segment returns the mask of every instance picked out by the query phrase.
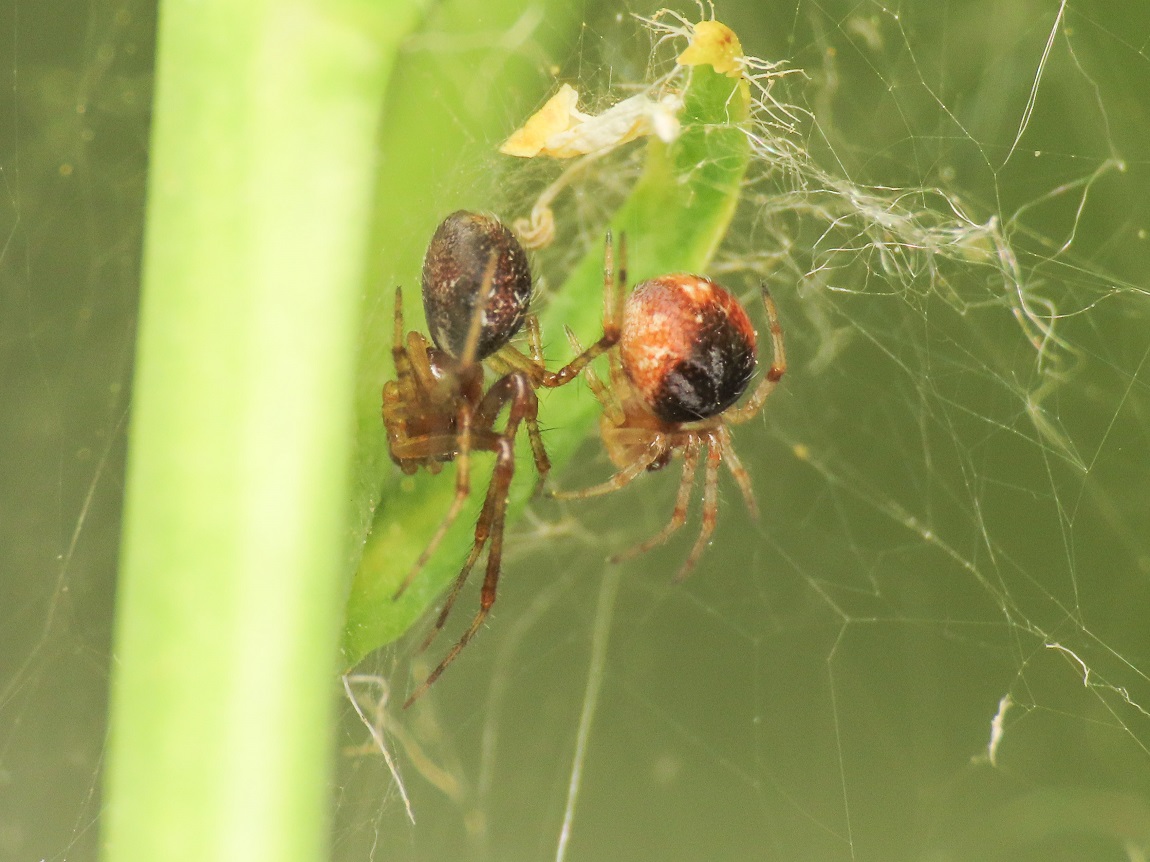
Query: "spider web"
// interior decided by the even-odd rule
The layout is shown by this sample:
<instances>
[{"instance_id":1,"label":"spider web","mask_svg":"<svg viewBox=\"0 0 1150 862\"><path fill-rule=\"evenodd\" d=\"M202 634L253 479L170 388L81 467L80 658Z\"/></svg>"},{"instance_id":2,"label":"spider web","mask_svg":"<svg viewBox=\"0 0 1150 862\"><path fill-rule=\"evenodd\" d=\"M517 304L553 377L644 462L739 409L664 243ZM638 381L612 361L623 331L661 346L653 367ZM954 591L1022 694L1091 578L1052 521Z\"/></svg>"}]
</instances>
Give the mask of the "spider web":
<instances>
[{"instance_id":1,"label":"spider web","mask_svg":"<svg viewBox=\"0 0 1150 862\"><path fill-rule=\"evenodd\" d=\"M154 8L146 2L95 2L80 5L0 3L0 227L0 374L4 387L0 426L0 632L0 859L94 859L111 643L113 589L119 539L129 387L134 346L153 51Z\"/></svg>"},{"instance_id":2,"label":"spider web","mask_svg":"<svg viewBox=\"0 0 1150 862\"><path fill-rule=\"evenodd\" d=\"M797 71L763 79L755 157L734 226L710 273L750 301L765 278L779 303L791 369L759 418L735 430L735 447L752 474L762 513L755 523L725 476L717 536L686 585L669 583L697 528L698 500L687 528L664 547L614 568L604 556L658 530L670 514L678 471L653 474L608 499L537 505L509 536L499 603L483 633L419 705L405 712L387 698L422 672L410 643L391 648L349 685L403 778L414 826L387 763L350 702L345 707L335 805L335 859L1145 859L1150 852L1150 578L1146 272L1150 270L1150 130L1143 106L1150 83L1150 13L1096 2L779 2L732 2L716 10L750 52ZM145 168L153 9L144 3L92 3L48 19L19 1L2 11L6 71L0 174L4 425L0 707L0 859L94 859ZM482 24L466 35L426 33L413 50L527 56L603 108L652 78L652 36L630 16L655 10L634 4L589 8L573 54L549 57L536 46L548 16L532 5L503 30ZM590 171L556 202L559 242L538 257L544 283L557 286L572 262L601 241L602 222L639 167L640 144ZM528 163L494 195L492 210L522 215L555 172ZM576 486L605 477L610 469L593 439L563 482ZM483 187L499 156L443 178L442 198L457 186Z\"/></svg>"}]
</instances>

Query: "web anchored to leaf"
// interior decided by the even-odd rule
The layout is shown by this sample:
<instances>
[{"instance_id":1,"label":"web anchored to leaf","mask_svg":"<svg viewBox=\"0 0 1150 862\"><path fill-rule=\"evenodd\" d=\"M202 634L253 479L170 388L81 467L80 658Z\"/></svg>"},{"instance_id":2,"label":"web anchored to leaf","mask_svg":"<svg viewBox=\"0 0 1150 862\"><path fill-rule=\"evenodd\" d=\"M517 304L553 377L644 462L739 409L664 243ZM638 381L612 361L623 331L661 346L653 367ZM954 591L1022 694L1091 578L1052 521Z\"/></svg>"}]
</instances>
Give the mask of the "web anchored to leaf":
<instances>
[{"instance_id":1,"label":"web anchored to leaf","mask_svg":"<svg viewBox=\"0 0 1150 862\"><path fill-rule=\"evenodd\" d=\"M705 72L680 60L701 20L694 10L584 22L576 59L489 140L487 162L502 180L492 206L535 247L549 362L565 361L562 325L594 338L596 257L608 224L629 236L633 283L673 270L696 269L734 290L750 309L764 282L778 303L791 369L762 415L734 435L763 511L755 523L727 498L713 544L686 586L668 584L691 545L685 536L625 564L617 598L595 603L604 560L658 530L676 501L673 481L644 475L599 507L583 501L533 503L508 537L501 608L451 685L432 699L438 729L421 751L437 763L456 762L468 790L435 816L484 822L464 839L481 856L506 850L496 824L521 810L501 789L512 780L542 800L530 838L569 856L624 855L628 842L674 859L679 818L736 857L858 859L989 858L1073 832L1142 859L1150 842L1138 816L1150 810L1150 698L1146 519L1147 315L1145 304L1147 152L1105 63L1118 56L1133 81L1150 77L1146 53L1080 4L1020 3L982 15L948 5L943 27L937 3L771 6L769 24L740 26L735 95L720 119L692 120L689 87ZM557 393L540 404L563 484L579 488L608 478L592 398ZM715 217L696 235L679 231L671 194L646 207L641 196L660 183L652 165L700 128L704 137L738 136L666 171L665 186L710 199ZM533 153L499 156L496 148L548 104L568 125L540 136ZM621 826L619 794L648 801ZM536 772L516 768L525 751L550 763ZM717 798L735 817L706 807Z\"/></svg>"}]
</instances>

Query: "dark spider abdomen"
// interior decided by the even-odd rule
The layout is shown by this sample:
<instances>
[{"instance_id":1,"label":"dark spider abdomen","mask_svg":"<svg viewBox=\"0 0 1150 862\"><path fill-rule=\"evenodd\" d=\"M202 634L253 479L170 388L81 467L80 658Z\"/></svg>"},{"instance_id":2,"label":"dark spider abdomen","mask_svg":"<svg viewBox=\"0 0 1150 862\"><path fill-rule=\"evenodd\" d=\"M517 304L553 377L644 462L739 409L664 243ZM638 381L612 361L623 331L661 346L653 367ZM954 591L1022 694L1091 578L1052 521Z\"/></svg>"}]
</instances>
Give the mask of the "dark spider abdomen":
<instances>
[{"instance_id":1,"label":"dark spider abdomen","mask_svg":"<svg viewBox=\"0 0 1150 862\"><path fill-rule=\"evenodd\" d=\"M756 334L744 309L723 287L704 277L677 273L640 283L626 303L620 348L624 370L655 416L667 422L688 422L714 417L729 407L745 392L756 367Z\"/></svg>"},{"instance_id":2,"label":"dark spider abdomen","mask_svg":"<svg viewBox=\"0 0 1150 862\"><path fill-rule=\"evenodd\" d=\"M422 275L423 299L429 330L435 345L455 358L460 358L464 350L476 303L484 284L484 277L494 252L495 269L485 307L475 359L481 360L504 346L519 330L525 318L532 292L531 273L525 251L510 230L494 217L460 210L441 221L430 242L424 260Z\"/></svg>"}]
</instances>

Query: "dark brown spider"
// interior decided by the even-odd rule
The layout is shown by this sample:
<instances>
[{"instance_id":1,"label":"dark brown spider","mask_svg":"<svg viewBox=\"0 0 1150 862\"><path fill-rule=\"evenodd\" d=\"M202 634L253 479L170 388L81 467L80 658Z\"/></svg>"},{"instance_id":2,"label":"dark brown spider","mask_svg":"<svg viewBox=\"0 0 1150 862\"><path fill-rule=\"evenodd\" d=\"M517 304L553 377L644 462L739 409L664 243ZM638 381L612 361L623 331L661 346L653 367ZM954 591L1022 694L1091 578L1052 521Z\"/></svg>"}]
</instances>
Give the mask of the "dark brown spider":
<instances>
[{"instance_id":1,"label":"dark brown spider","mask_svg":"<svg viewBox=\"0 0 1150 862\"><path fill-rule=\"evenodd\" d=\"M659 533L612 558L613 563L638 555L664 542L685 523L692 488L702 449L706 455L701 532L675 579L682 580L693 570L717 523L719 466L724 458L753 516L758 512L749 475L735 453L728 425L743 423L756 415L786 370L784 344L776 306L764 283L762 291L772 346L772 365L743 405L732 407L748 387L756 367L756 334L744 309L723 287L702 276L675 273L639 284L624 305L621 339L609 353L610 377L606 386L589 368L585 371L590 387L603 408L600 424L601 438L617 473L605 482L584 489L553 494L570 500L608 493L629 484L645 471L662 470L678 450L683 452L683 471L671 519ZM572 344L578 349L578 341L568 332Z\"/></svg>"},{"instance_id":2,"label":"dark brown spider","mask_svg":"<svg viewBox=\"0 0 1150 862\"><path fill-rule=\"evenodd\" d=\"M538 324L528 312L533 287L526 254L514 235L494 217L459 210L442 221L429 243L422 274L423 300L432 342L416 330L405 334L401 288L396 291L393 350L396 378L383 388L383 415L391 457L404 473L411 474L422 468L437 474L445 462L456 461L455 497L434 535L394 595L398 599L437 549L470 495L472 452L493 452L496 461L476 526L472 547L421 650L426 648L439 633L480 554L487 548L488 557L479 610L457 643L404 704L409 705L431 686L480 628L495 600L502 552L505 509L515 466L514 443L520 425L526 425L541 484L551 467L537 425L537 387L556 387L575 379L588 363L614 345L619 337L619 311L608 239L604 284L604 336L556 373L544 368ZM530 356L526 356L508 343L527 321ZM485 386L484 361L502 374ZM495 425L505 411L508 417L501 431Z\"/></svg>"}]
</instances>

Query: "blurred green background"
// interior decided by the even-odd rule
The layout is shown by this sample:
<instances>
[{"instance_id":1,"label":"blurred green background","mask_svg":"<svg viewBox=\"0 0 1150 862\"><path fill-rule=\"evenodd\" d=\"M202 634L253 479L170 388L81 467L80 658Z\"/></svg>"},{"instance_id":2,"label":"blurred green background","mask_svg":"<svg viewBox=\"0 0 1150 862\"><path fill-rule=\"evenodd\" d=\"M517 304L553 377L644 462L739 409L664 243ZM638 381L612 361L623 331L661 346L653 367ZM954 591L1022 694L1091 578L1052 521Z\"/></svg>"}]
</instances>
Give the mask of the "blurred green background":
<instances>
[{"instance_id":1,"label":"blurred green background","mask_svg":"<svg viewBox=\"0 0 1150 862\"><path fill-rule=\"evenodd\" d=\"M385 725L418 818L411 826L390 776L349 704L342 711L333 859L553 859L564 819L595 629L611 634L566 854L569 859L1129 860L1150 855L1150 542L1146 272L1150 270L1150 9L1140 2L789 2L728 2L716 10L751 53L802 69L775 92L805 108L797 134L823 172L862 187L937 189L899 199L920 224L958 200L974 223L996 222L1015 258L976 241L966 261L888 248L880 211L838 218L811 178L759 169L715 271L745 297L765 273L780 304L791 371L761 417L736 431L736 447L753 474L763 516L753 523L726 478L716 540L689 583L669 584L697 522L666 547L624 565L616 602L600 602L604 555L657 530L669 513L676 475L655 475L612 498L580 504L540 503L511 530L499 601L489 625L417 709L387 705ZM34 5L9 1L0 8L0 174L0 364L5 389L0 417L0 859L94 859L143 212L155 10L143 2ZM563 79L596 93L644 79L650 45L627 15L654 11L638 4L526 4L505 9L458 3L437 5L403 53L393 86L426 108L423 120L386 113L372 279L414 286L426 236L443 213L462 205L520 215L543 185L544 168L508 164L493 147ZM598 241L596 187L618 192L607 172L591 179L559 246L538 261L546 285L561 284L565 266ZM364 667L400 695L410 689L411 643L400 642ZM607 474L595 441L561 483L577 486ZM1016 312L1025 304L1053 333L1038 349ZM386 352L387 328L363 355Z\"/></svg>"}]
</instances>

